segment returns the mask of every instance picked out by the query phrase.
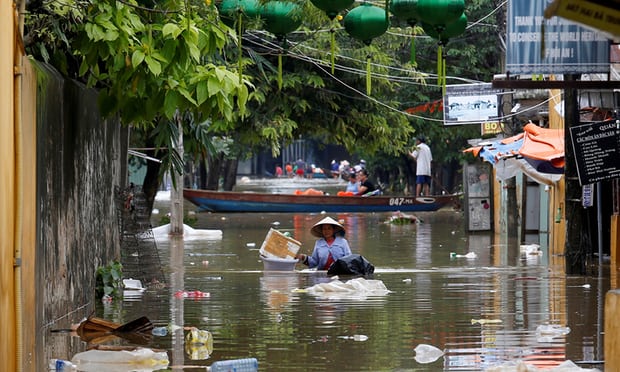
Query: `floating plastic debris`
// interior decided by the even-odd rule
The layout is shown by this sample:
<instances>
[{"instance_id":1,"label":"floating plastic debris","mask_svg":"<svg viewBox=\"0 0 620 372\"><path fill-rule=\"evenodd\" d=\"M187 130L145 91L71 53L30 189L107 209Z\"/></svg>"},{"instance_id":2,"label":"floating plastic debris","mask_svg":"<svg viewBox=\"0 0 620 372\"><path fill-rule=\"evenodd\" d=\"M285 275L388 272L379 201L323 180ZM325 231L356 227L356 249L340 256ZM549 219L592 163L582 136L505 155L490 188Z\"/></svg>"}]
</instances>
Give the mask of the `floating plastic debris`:
<instances>
[{"instance_id":1,"label":"floating plastic debris","mask_svg":"<svg viewBox=\"0 0 620 372\"><path fill-rule=\"evenodd\" d=\"M356 334L357 335L349 336L339 336L339 338L343 339L347 339L355 341L363 342L368 340L368 336L364 335Z\"/></svg>"},{"instance_id":2,"label":"floating plastic debris","mask_svg":"<svg viewBox=\"0 0 620 372\"><path fill-rule=\"evenodd\" d=\"M151 332L152 332L153 335L158 336L166 336L168 333L168 327L164 326L159 326L161 327L154 327Z\"/></svg>"},{"instance_id":3,"label":"floating plastic debris","mask_svg":"<svg viewBox=\"0 0 620 372\"><path fill-rule=\"evenodd\" d=\"M591 287L591 285L589 284L583 284L585 285L573 286L567 286L570 288L579 288L590 289Z\"/></svg>"},{"instance_id":4,"label":"floating plastic debris","mask_svg":"<svg viewBox=\"0 0 620 372\"><path fill-rule=\"evenodd\" d=\"M520 252L523 253L532 255L536 255L541 254L540 249L540 245L538 244L527 244L523 245L520 245Z\"/></svg>"},{"instance_id":5,"label":"floating plastic debris","mask_svg":"<svg viewBox=\"0 0 620 372\"><path fill-rule=\"evenodd\" d=\"M403 279L403 282L407 283L411 283L412 281L412 279L410 278L405 278L407 279Z\"/></svg>"},{"instance_id":6,"label":"floating plastic debris","mask_svg":"<svg viewBox=\"0 0 620 372\"><path fill-rule=\"evenodd\" d=\"M255 247L256 245L256 243L252 242L251 243L247 243L246 246L249 247Z\"/></svg>"},{"instance_id":7,"label":"floating plastic debris","mask_svg":"<svg viewBox=\"0 0 620 372\"><path fill-rule=\"evenodd\" d=\"M197 291L180 291L182 290L175 292L174 296L178 298L206 298L210 297L210 293L208 292L204 292L196 290Z\"/></svg>"},{"instance_id":8,"label":"floating plastic debris","mask_svg":"<svg viewBox=\"0 0 620 372\"><path fill-rule=\"evenodd\" d=\"M107 371L144 370L153 371L162 369L166 369L169 363L167 352L159 352L146 348L137 348L134 350L91 350L79 353L72 358L71 362L78 366L78 370Z\"/></svg>"},{"instance_id":9,"label":"floating plastic debris","mask_svg":"<svg viewBox=\"0 0 620 372\"><path fill-rule=\"evenodd\" d=\"M512 361L506 362L500 365L495 366L485 369L485 372L537 372L539 371L552 372L556 371L561 372L601 372L600 370L595 368L591 369L582 368L577 365L573 362L568 360L563 362L555 367L551 368L540 369L533 365L526 363L522 361Z\"/></svg>"},{"instance_id":10,"label":"floating plastic debris","mask_svg":"<svg viewBox=\"0 0 620 372\"><path fill-rule=\"evenodd\" d=\"M474 252L470 252L464 255L458 254L454 252L450 252L450 258L462 258L473 259L477 258L477 254Z\"/></svg>"},{"instance_id":11,"label":"floating plastic debris","mask_svg":"<svg viewBox=\"0 0 620 372\"><path fill-rule=\"evenodd\" d=\"M213 335L208 331L199 329L195 327L191 327L185 337L185 350L190 359L195 360L207 360L213 351Z\"/></svg>"},{"instance_id":12,"label":"floating plastic debris","mask_svg":"<svg viewBox=\"0 0 620 372\"><path fill-rule=\"evenodd\" d=\"M130 278L128 279L124 279L122 280L124 288L124 289L129 290L143 291L147 289L142 285L142 284L140 280Z\"/></svg>"},{"instance_id":13,"label":"floating plastic debris","mask_svg":"<svg viewBox=\"0 0 620 372\"><path fill-rule=\"evenodd\" d=\"M49 372L50 371L63 371L67 372L72 371L77 371L77 366L69 361L65 360L57 359L50 359L48 367Z\"/></svg>"},{"instance_id":14,"label":"floating plastic debris","mask_svg":"<svg viewBox=\"0 0 620 372\"><path fill-rule=\"evenodd\" d=\"M444 352L438 348L434 346L426 344L419 344L414 350L416 354L414 359L419 363L424 364L432 363L444 355Z\"/></svg>"},{"instance_id":15,"label":"floating plastic debris","mask_svg":"<svg viewBox=\"0 0 620 372\"><path fill-rule=\"evenodd\" d=\"M221 240L223 234L222 230L204 229L195 229L188 225L184 224L183 227L183 240L186 241L217 240ZM164 241L169 240L171 236L170 234L171 228L171 224L165 224L152 229L153 234L156 241Z\"/></svg>"},{"instance_id":16,"label":"floating plastic debris","mask_svg":"<svg viewBox=\"0 0 620 372\"><path fill-rule=\"evenodd\" d=\"M570 328L558 325L539 325L536 330L537 341L543 343L554 342L555 338L564 336L570 333Z\"/></svg>"},{"instance_id":17,"label":"floating plastic debris","mask_svg":"<svg viewBox=\"0 0 620 372\"><path fill-rule=\"evenodd\" d=\"M472 326L474 324L478 324L482 325L487 324L498 324L504 322L500 319L472 319L471 322Z\"/></svg>"},{"instance_id":18,"label":"floating plastic debris","mask_svg":"<svg viewBox=\"0 0 620 372\"><path fill-rule=\"evenodd\" d=\"M406 214L399 211L400 212L396 212L385 221L386 224L407 225L405 224L419 224L421 221L417 216L409 214Z\"/></svg>"},{"instance_id":19,"label":"floating plastic debris","mask_svg":"<svg viewBox=\"0 0 620 372\"><path fill-rule=\"evenodd\" d=\"M241 359L218 361L214 362L209 369L209 371L214 372L227 372L231 371L240 372L254 372L258 371L258 362L256 358L245 358Z\"/></svg>"}]
</instances>

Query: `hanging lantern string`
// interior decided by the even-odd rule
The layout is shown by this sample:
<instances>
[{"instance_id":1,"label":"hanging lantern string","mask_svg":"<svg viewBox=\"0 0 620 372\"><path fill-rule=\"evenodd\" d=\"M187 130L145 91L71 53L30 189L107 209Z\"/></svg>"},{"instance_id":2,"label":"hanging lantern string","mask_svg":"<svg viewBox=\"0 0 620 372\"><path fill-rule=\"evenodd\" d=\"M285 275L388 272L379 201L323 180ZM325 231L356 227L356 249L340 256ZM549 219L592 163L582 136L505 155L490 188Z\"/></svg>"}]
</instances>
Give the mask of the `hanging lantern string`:
<instances>
[{"instance_id":1,"label":"hanging lantern string","mask_svg":"<svg viewBox=\"0 0 620 372\"><path fill-rule=\"evenodd\" d=\"M442 86L443 82L443 74L442 76L443 70L443 64L442 62L443 58L442 51L443 47L441 41L438 45L437 54L437 85Z\"/></svg>"},{"instance_id":2,"label":"hanging lantern string","mask_svg":"<svg viewBox=\"0 0 620 372\"><path fill-rule=\"evenodd\" d=\"M331 57L330 55L331 63L331 70L332 76L335 72L335 30L333 27L330 29L331 37Z\"/></svg>"},{"instance_id":3,"label":"hanging lantern string","mask_svg":"<svg viewBox=\"0 0 620 372\"><path fill-rule=\"evenodd\" d=\"M442 95L445 96L446 92L446 84L447 79L446 68L446 58L445 54L442 53Z\"/></svg>"},{"instance_id":4,"label":"hanging lantern string","mask_svg":"<svg viewBox=\"0 0 620 372\"><path fill-rule=\"evenodd\" d=\"M415 38L416 34L415 27L415 23L411 24L412 28L411 35L412 35L411 39L411 43L410 60L411 64L415 67L416 66L415 51Z\"/></svg>"},{"instance_id":5,"label":"hanging lantern string","mask_svg":"<svg viewBox=\"0 0 620 372\"><path fill-rule=\"evenodd\" d=\"M278 74L277 79L278 85L278 89L281 90L282 86L282 82L283 54L287 53L288 46L286 37L282 37L281 42L281 49L278 55Z\"/></svg>"},{"instance_id":6,"label":"hanging lantern string","mask_svg":"<svg viewBox=\"0 0 620 372\"><path fill-rule=\"evenodd\" d=\"M370 97L371 91L371 59L372 57L369 53L366 58L367 59L366 74L367 72L366 81L366 87L367 95L369 95Z\"/></svg>"},{"instance_id":7,"label":"hanging lantern string","mask_svg":"<svg viewBox=\"0 0 620 372\"><path fill-rule=\"evenodd\" d=\"M243 68L242 61L242 34L243 30L242 27L242 23L243 15L241 9L239 9L238 14L237 26L238 44L238 68L239 82L241 85L242 81L242 72Z\"/></svg>"},{"instance_id":8,"label":"hanging lantern string","mask_svg":"<svg viewBox=\"0 0 620 372\"><path fill-rule=\"evenodd\" d=\"M282 53L279 53L278 56L278 74L277 79L278 87L279 91L282 87Z\"/></svg>"}]
</instances>

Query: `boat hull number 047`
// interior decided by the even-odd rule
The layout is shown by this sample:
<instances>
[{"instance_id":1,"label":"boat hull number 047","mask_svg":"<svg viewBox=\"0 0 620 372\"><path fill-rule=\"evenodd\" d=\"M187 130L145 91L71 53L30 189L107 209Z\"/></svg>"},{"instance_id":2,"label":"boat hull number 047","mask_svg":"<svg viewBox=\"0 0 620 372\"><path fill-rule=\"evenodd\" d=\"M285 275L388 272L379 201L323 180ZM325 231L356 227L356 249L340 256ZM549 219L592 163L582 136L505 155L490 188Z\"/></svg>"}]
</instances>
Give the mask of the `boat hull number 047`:
<instances>
[{"instance_id":1,"label":"boat hull number 047","mask_svg":"<svg viewBox=\"0 0 620 372\"><path fill-rule=\"evenodd\" d=\"M389 205L394 206L406 205L410 204L414 204L415 200L411 198L397 197L393 197L395 198L390 198L389 203Z\"/></svg>"}]
</instances>

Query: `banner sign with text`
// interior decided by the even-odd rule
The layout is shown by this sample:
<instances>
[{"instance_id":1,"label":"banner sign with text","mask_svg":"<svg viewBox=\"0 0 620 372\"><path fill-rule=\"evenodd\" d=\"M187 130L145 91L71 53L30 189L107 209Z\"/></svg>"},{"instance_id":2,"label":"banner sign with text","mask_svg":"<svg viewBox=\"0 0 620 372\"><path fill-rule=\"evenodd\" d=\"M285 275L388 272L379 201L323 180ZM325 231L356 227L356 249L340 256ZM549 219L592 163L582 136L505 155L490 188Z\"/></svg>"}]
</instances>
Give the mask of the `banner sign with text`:
<instances>
[{"instance_id":1,"label":"banner sign with text","mask_svg":"<svg viewBox=\"0 0 620 372\"><path fill-rule=\"evenodd\" d=\"M608 32L609 35L620 35L620 0L555 0L546 7L545 14L547 17L554 16L562 17L587 26Z\"/></svg>"},{"instance_id":2,"label":"banner sign with text","mask_svg":"<svg viewBox=\"0 0 620 372\"><path fill-rule=\"evenodd\" d=\"M466 84L450 85L446 86L446 93L444 97L444 125L477 124L488 122L497 122L499 117L499 100L498 95L502 90L493 89L491 83L476 83L472 84Z\"/></svg>"},{"instance_id":3,"label":"banner sign with text","mask_svg":"<svg viewBox=\"0 0 620 372\"><path fill-rule=\"evenodd\" d=\"M571 142L573 146L579 181L581 185L591 184L604 180L620 177L620 128L617 127L614 121L602 123L593 123L570 127Z\"/></svg>"},{"instance_id":4,"label":"banner sign with text","mask_svg":"<svg viewBox=\"0 0 620 372\"><path fill-rule=\"evenodd\" d=\"M602 33L581 26L571 21L558 17L544 19L544 11L548 1L532 0L510 0L507 19L507 36L506 71L512 75L519 74L533 75L544 74L609 73L609 55L610 41Z\"/></svg>"}]
</instances>

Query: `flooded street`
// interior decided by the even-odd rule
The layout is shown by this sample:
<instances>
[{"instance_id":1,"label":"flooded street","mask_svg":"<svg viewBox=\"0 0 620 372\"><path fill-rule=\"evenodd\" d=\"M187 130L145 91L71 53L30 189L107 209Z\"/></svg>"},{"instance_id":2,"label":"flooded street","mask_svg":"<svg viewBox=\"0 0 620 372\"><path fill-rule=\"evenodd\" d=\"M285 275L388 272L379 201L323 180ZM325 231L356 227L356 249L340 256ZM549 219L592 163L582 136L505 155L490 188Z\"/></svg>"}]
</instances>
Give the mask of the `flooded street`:
<instances>
[{"instance_id":1,"label":"flooded street","mask_svg":"<svg viewBox=\"0 0 620 372\"><path fill-rule=\"evenodd\" d=\"M604 296L609 288L609 278L566 276L561 265L553 268L543 246L541 254L520 252L520 247L494 244L492 234L467 234L461 212L446 210L416 214L422 223L399 225L386 223L391 213L349 214L331 215L344 225L352 251L365 257L376 267L373 279L382 281L390 293L366 296L337 293L321 296L302 290L330 280L324 272L314 272L299 264L295 272L265 272L258 251L270 227L289 233L303 244L300 252L311 254L315 239L309 229L322 216L306 214L219 214L199 213L195 229L221 230L222 235L207 239L175 239L157 242L166 282L165 288L150 288L143 293L125 297L122 303L98 304L97 316L124 322L145 315L157 326L167 325L192 326L212 332L213 346L190 345L184 341L187 331L177 331L153 338L148 347L168 350L171 366L192 370L189 366L204 367L223 359L257 358L260 371L479 371L511 361L522 360L543 370L569 359L581 367L603 369L603 330ZM420 345L430 345L444 351L443 355L429 359L415 349ZM201 291L198 298L183 298L180 291ZM165 205L157 202L161 215L152 217L155 222L165 213ZM186 204L186 211L194 208Z\"/></svg>"}]
</instances>

